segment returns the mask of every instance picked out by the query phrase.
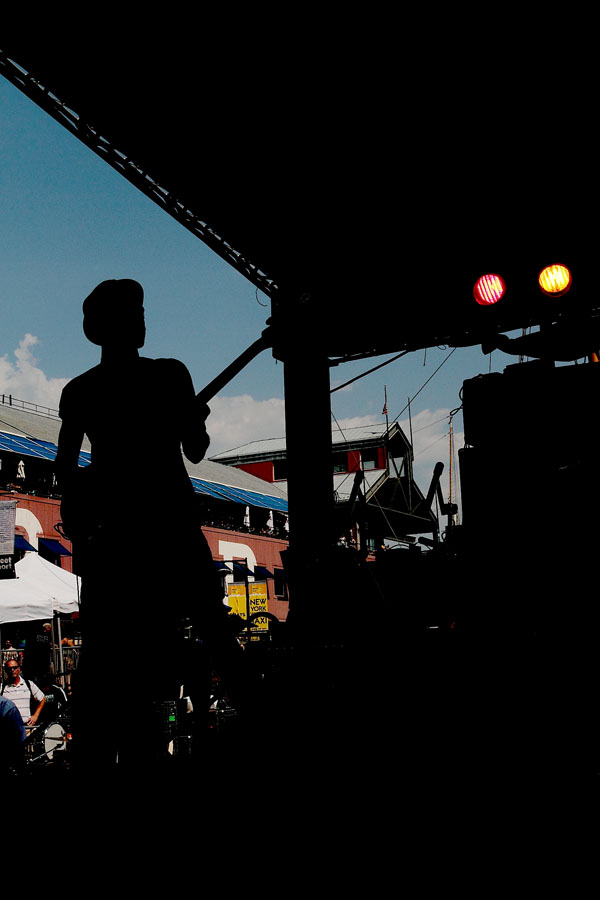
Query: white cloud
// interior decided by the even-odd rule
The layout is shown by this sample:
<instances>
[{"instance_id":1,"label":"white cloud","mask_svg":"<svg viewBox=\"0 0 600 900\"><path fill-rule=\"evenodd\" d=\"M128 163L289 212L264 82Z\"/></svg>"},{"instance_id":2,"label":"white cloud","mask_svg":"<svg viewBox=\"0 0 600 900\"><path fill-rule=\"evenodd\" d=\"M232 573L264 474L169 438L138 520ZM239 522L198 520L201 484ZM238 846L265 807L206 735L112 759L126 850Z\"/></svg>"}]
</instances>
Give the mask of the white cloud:
<instances>
[{"instance_id":1,"label":"white cloud","mask_svg":"<svg viewBox=\"0 0 600 900\"><path fill-rule=\"evenodd\" d=\"M342 432L347 429L369 425L382 424L383 420L381 416L371 415L367 415L363 416L359 416L349 417L336 420ZM334 431L337 427L335 422L332 423Z\"/></svg>"},{"instance_id":2,"label":"white cloud","mask_svg":"<svg viewBox=\"0 0 600 900\"><path fill-rule=\"evenodd\" d=\"M412 417L412 427L414 454L414 480L425 494L430 485L434 467L438 461L445 464L441 479L442 493L446 501L449 497L450 453L449 428L449 409L426 409ZM464 435L462 431L457 431L454 424L453 495L454 502L460 503L460 485L458 469L458 450L464 445ZM411 424L407 418L398 422L409 439Z\"/></svg>"},{"instance_id":3,"label":"white cloud","mask_svg":"<svg viewBox=\"0 0 600 900\"><path fill-rule=\"evenodd\" d=\"M210 402L211 414L207 421L207 426L211 439L208 455L211 456L238 447L251 441L284 436L285 432L284 399L275 398L259 401L247 394L233 397L216 397Z\"/></svg>"},{"instance_id":4,"label":"white cloud","mask_svg":"<svg viewBox=\"0 0 600 900\"><path fill-rule=\"evenodd\" d=\"M209 457L253 441L285 436L285 404L282 398L272 398L260 401L246 394L232 397L215 397L211 403L211 414L207 423L211 441ZM14 352L14 362L6 355L0 357L0 393L43 406L57 409L61 392L69 378L49 378L38 366L32 349L40 342L36 336L27 333ZM414 474L416 482L425 494L428 489L436 462L443 461L442 489L445 500L449 494L449 409L426 409L411 417L414 448ZM365 415L339 419L338 423L341 429L382 423L382 415ZM454 431L455 457L454 464L457 468L457 451L464 444L463 432ZM460 503L460 487L458 473L455 469L454 486L454 498ZM410 424L408 418L399 422L406 435L410 437Z\"/></svg>"},{"instance_id":5,"label":"white cloud","mask_svg":"<svg viewBox=\"0 0 600 900\"><path fill-rule=\"evenodd\" d=\"M0 358L0 393L43 406L56 409L59 403L61 391L69 379L65 378L48 378L42 370L36 366L37 361L31 349L40 342L37 337L28 332L20 342L18 347L14 352L15 362L11 361L6 354Z\"/></svg>"},{"instance_id":6,"label":"white cloud","mask_svg":"<svg viewBox=\"0 0 600 900\"><path fill-rule=\"evenodd\" d=\"M248 394L234 397L217 397L211 403L211 414L207 423L211 441L209 457L253 441L285 436L285 415L284 400L277 397L259 402ZM441 481L444 500L449 498L449 409L437 409L425 409L412 417L412 425L414 452L414 477L421 490L426 493L430 484L435 464L439 461L445 465ZM349 428L383 423L381 415L364 415L338 419L337 422L342 431ZM464 444L463 433L454 429L455 456L454 461L453 495L455 502L460 502L460 486L457 468L457 451ZM410 424L408 419L403 419L399 423L406 435L410 438ZM337 427L333 421L333 428Z\"/></svg>"},{"instance_id":7,"label":"white cloud","mask_svg":"<svg viewBox=\"0 0 600 900\"><path fill-rule=\"evenodd\" d=\"M399 421L400 426L409 440L412 427L414 454L413 476L418 486L425 495L428 491L436 462L443 462L444 468L441 479L442 493L445 501L449 499L450 452L449 437L449 408L425 409L412 416L412 424L408 418ZM454 447L453 500L460 505L460 485L458 469L458 450L464 445L464 435L462 431L457 431L455 422L454 429ZM383 420L380 414L350 417L337 420L341 430L359 426L381 424Z\"/></svg>"}]
</instances>

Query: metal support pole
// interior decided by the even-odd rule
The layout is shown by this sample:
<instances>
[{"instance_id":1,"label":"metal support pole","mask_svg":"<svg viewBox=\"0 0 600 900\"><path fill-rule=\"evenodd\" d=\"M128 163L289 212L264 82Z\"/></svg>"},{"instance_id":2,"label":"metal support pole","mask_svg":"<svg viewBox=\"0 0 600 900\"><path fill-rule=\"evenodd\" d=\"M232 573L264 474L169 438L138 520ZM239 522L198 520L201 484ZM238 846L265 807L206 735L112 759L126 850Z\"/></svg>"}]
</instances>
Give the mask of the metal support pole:
<instances>
[{"instance_id":1,"label":"metal support pole","mask_svg":"<svg viewBox=\"0 0 600 900\"><path fill-rule=\"evenodd\" d=\"M62 643L62 634L60 614L56 614L55 618L56 628L56 644L58 659L58 667L55 662L55 673L60 675L60 680L58 682L62 688L66 690L66 680L64 668L64 659Z\"/></svg>"},{"instance_id":2,"label":"metal support pole","mask_svg":"<svg viewBox=\"0 0 600 900\"><path fill-rule=\"evenodd\" d=\"M286 347L284 370L286 425L286 446L288 473L289 545L289 564L290 615L294 621L302 620L304 610L312 615L319 600L318 594L324 583L323 576L334 540L334 508L329 363L327 356L306 335L295 340L293 346Z\"/></svg>"},{"instance_id":3,"label":"metal support pole","mask_svg":"<svg viewBox=\"0 0 600 900\"><path fill-rule=\"evenodd\" d=\"M251 613L250 608L250 594L249 589L248 566L248 560L247 556L244 560L244 581L245 593L246 615L246 629L248 640L249 642L251 630L250 623L250 617Z\"/></svg>"}]
</instances>

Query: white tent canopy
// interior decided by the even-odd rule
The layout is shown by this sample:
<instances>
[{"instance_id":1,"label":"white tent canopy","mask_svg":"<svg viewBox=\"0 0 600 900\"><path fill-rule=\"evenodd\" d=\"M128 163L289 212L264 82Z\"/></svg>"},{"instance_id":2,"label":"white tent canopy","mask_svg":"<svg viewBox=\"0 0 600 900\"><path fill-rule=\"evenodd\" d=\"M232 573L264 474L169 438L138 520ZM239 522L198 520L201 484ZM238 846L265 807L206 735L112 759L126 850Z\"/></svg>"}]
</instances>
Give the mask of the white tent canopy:
<instances>
[{"instance_id":1,"label":"white tent canopy","mask_svg":"<svg viewBox=\"0 0 600 900\"><path fill-rule=\"evenodd\" d=\"M0 580L0 624L36 620L51 620L56 613L67 615L79 611L77 576L70 573L39 557L37 553L29 552L21 560L15 564L16 578Z\"/></svg>"}]
</instances>

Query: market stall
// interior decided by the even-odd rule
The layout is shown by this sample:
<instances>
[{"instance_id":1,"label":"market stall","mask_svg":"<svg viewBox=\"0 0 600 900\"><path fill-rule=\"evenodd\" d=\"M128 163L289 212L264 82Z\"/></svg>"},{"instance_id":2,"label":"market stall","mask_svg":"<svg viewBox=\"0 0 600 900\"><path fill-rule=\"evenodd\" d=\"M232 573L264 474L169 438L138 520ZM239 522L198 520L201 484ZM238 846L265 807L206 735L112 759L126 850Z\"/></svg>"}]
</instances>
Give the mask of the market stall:
<instances>
[{"instance_id":1,"label":"market stall","mask_svg":"<svg viewBox=\"0 0 600 900\"><path fill-rule=\"evenodd\" d=\"M0 580L0 647L4 646L2 632L2 625L42 621L52 623L52 645L54 649L54 671L63 674L64 670L61 623L61 617L70 616L79 611L79 592L78 577L39 557L37 553L29 552L15 566L16 577Z\"/></svg>"}]
</instances>

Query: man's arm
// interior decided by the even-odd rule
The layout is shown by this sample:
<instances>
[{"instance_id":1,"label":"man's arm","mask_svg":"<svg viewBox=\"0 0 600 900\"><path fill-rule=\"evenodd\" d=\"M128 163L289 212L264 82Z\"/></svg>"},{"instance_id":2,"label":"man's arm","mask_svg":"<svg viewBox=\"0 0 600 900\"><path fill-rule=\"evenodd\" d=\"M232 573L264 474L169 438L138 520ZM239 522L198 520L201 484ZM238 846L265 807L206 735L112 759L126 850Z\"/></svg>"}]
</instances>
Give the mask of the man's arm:
<instances>
[{"instance_id":1,"label":"man's arm","mask_svg":"<svg viewBox=\"0 0 600 900\"><path fill-rule=\"evenodd\" d=\"M43 698L36 708L35 712L31 715L27 723L28 726L35 726L37 723L40 714L46 702L46 698L44 694Z\"/></svg>"},{"instance_id":2,"label":"man's arm","mask_svg":"<svg viewBox=\"0 0 600 900\"><path fill-rule=\"evenodd\" d=\"M78 468L79 456L84 436L83 430L78 426L65 421L61 426L58 439L58 446L55 464L55 472L59 486L63 492L71 487L75 479Z\"/></svg>"},{"instance_id":3,"label":"man's arm","mask_svg":"<svg viewBox=\"0 0 600 900\"><path fill-rule=\"evenodd\" d=\"M192 419L187 430L182 437L182 445L185 456L193 463L198 463L203 459L210 443L210 438L207 431L205 421L210 413L210 408L203 402L199 403L194 397Z\"/></svg>"},{"instance_id":4,"label":"man's arm","mask_svg":"<svg viewBox=\"0 0 600 900\"><path fill-rule=\"evenodd\" d=\"M196 396L191 376L183 363L178 363L178 377L180 382L177 390L182 403L181 442L183 451L187 459L193 463L198 463L203 459L210 443L210 439L206 427L206 419L210 413L210 409L207 404Z\"/></svg>"}]
</instances>

